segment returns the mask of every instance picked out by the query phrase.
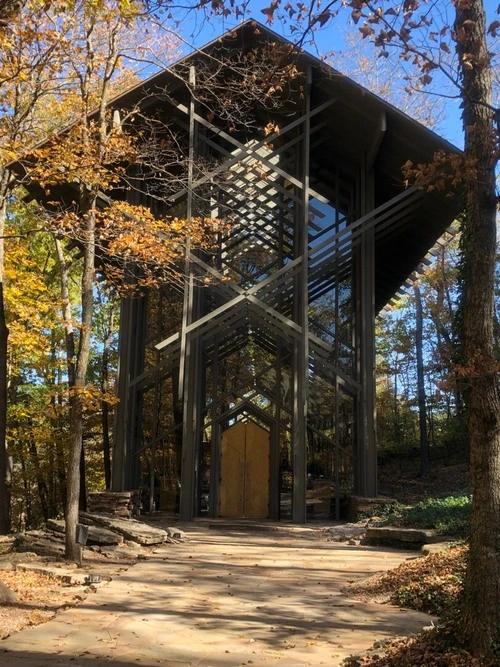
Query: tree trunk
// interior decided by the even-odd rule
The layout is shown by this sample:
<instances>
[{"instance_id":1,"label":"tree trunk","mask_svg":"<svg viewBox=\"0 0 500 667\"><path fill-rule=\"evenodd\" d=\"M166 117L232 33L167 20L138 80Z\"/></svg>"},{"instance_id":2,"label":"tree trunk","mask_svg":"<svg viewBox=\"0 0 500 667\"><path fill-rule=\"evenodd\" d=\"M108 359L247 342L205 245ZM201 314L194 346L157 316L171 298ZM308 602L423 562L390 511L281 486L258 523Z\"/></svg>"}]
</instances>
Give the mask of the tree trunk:
<instances>
[{"instance_id":1,"label":"tree trunk","mask_svg":"<svg viewBox=\"0 0 500 667\"><path fill-rule=\"evenodd\" d=\"M10 533L10 500L8 455L6 445L7 405L7 359L8 329L6 325L4 297L3 292L3 283L0 282L0 534L4 535ZM0 239L0 243L4 242Z\"/></svg>"},{"instance_id":2,"label":"tree trunk","mask_svg":"<svg viewBox=\"0 0 500 667\"><path fill-rule=\"evenodd\" d=\"M64 446L62 436L63 431L60 414L63 403L61 369L59 368L57 372L57 402L56 399L56 394L54 391L54 431L58 434L55 445L57 466L57 476L59 484L59 498L65 515L67 502L66 485L66 469L64 451Z\"/></svg>"},{"instance_id":3,"label":"tree trunk","mask_svg":"<svg viewBox=\"0 0 500 667\"><path fill-rule=\"evenodd\" d=\"M493 348L494 290L496 238L495 166L491 76L491 66L487 50L485 13L481 0L460 1L456 3L455 33L463 36L457 43L463 88L463 120L465 140L465 172L466 218L463 235L463 343L464 365L467 369L467 410L471 460L471 477L473 497L469 562L465 582L463 630L471 648L476 655L492 653L494 643L500 639L500 396L498 373L494 371Z\"/></svg>"},{"instance_id":4,"label":"tree trunk","mask_svg":"<svg viewBox=\"0 0 500 667\"><path fill-rule=\"evenodd\" d=\"M28 473L26 469L26 463L23 455L20 460L24 490L24 512L23 510L19 512L19 518L18 529L22 532L31 527L32 521L32 515L31 506L32 508L30 485L28 479Z\"/></svg>"},{"instance_id":5,"label":"tree trunk","mask_svg":"<svg viewBox=\"0 0 500 667\"><path fill-rule=\"evenodd\" d=\"M60 274L61 299L66 348L68 379L70 398L69 449L66 473L65 490L66 550L65 554L67 559L79 563L81 552L80 547L76 543L76 525L78 521L78 516L80 493L80 463L82 454L83 432L83 408L81 404L81 396L78 396L76 385L76 347L69 288L69 267L64 255L64 250L60 239L54 236Z\"/></svg>"},{"instance_id":6,"label":"tree trunk","mask_svg":"<svg viewBox=\"0 0 500 667\"><path fill-rule=\"evenodd\" d=\"M58 492L59 498L64 514L65 514L67 503L67 496L66 489L67 485L66 468L63 443L59 437L56 446L56 460L57 464Z\"/></svg>"},{"instance_id":7,"label":"tree trunk","mask_svg":"<svg viewBox=\"0 0 500 667\"><path fill-rule=\"evenodd\" d=\"M79 504L79 510L86 512L87 510L87 496L86 473L85 452L85 448L82 440L82 443L80 457L80 481ZM82 432L82 437L83 439L83 430Z\"/></svg>"},{"instance_id":8,"label":"tree trunk","mask_svg":"<svg viewBox=\"0 0 500 667\"><path fill-rule=\"evenodd\" d=\"M60 366L56 362L57 356L57 352L54 335L51 342L51 355L52 363L56 371L51 382L52 388L52 393L50 401L51 407L51 419L53 431L56 435L54 446L52 450L54 458L54 492L53 503L54 511L53 515L57 515L58 511L62 508L65 513L66 505L66 474L62 436L62 429L60 413L63 402L62 389L62 374Z\"/></svg>"},{"instance_id":9,"label":"tree trunk","mask_svg":"<svg viewBox=\"0 0 500 667\"><path fill-rule=\"evenodd\" d=\"M8 373L7 367L8 339L9 332L6 322L6 316L4 294L4 231L6 218L7 198L7 189L8 175L3 171L0 196L0 320L0 534L7 534L10 530L10 500L9 465L6 441L7 417Z\"/></svg>"},{"instance_id":10,"label":"tree trunk","mask_svg":"<svg viewBox=\"0 0 500 667\"><path fill-rule=\"evenodd\" d=\"M426 400L425 383L423 359L423 315L421 293L418 285L415 281L413 287L415 302L416 324L415 335L416 351L417 373L417 393L419 420L420 463L420 472L422 476L430 474L429 445L427 433L427 417Z\"/></svg>"},{"instance_id":11,"label":"tree trunk","mask_svg":"<svg viewBox=\"0 0 500 667\"><path fill-rule=\"evenodd\" d=\"M69 451L67 467L66 486L67 500L66 513L65 553L66 559L79 563L81 559L81 548L76 542L76 527L78 522L80 487L80 461L83 438L83 396L75 391L70 395L70 426Z\"/></svg>"},{"instance_id":12,"label":"tree trunk","mask_svg":"<svg viewBox=\"0 0 500 667\"><path fill-rule=\"evenodd\" d=\"M48 501L49 499L47 485L41 469L37 446L35 440L29 439L28 446L32 462L35 468L35 473L37 482L37 486L39 494L39 498L42 515L46 522L49 517L49 508Z\"/></svg>"},{"instance_id":13,"label":"tree trunk","mask_svg":"<svg viewBox=\"0 0 500 667\"><path fill-rule=\"evenodd\" d=\"M106 489L111 489L111 450L109 432L109 406L106 401L102 401L101 407L102 409L102 424L103 446L103 459Z\"/></svg>"},{"instance_id":14,"label":"tree trunk","mask_svg":"<svg viewBox=\"0 0 500 667\"><path fill-rule=\"evenodd\" d=\"M403 442L401 424L398 394L398 379L399 377L398 360L396 359L393 370L394 393L393 414L394 412L393 421L394 437L396 444L400 473L403 469Z\"/></svg>"},{"instance_id":15,"label":"tree trunk","mask_svg":"<svg viewBox=\"0 0 500 667\"><path fill-rule=\"evenodd\" d=\"M82 217L86 220L84 246L84 263L81 284L81 325L77 357L76 357L74 386L70 398L70 420L69 455L67 485L66 532L66 559L80 562L81 549L76 542L76 526L78 522L78 513L80 493L80 463L83 441L84 393L90 353L94 296L93 291L95 252L95 216L96 202L94 198L84 209L88 212Z\"/></svg>"},{"instance_id":16,"label":"tree trunk","mask_svg":"<svg viewBox=\"0 0 500 667\"><path fill-rule=\"evenodd\" d=\"M54 237L60 274L61 301L63 321L64 328L67 360L68 380L69 387L75 386L75 374L76 350L75 335L73 323L73 317L70 298L69 283L69 266L66 260L63 247L59 238Z\"/></svg>"},{"instance_id":17,"label":"tree trunk","mask_svg":"<svg viewBox=\"0 0 500 667\"><path fill-rule=\"evenodd\" d=\"M80 336L77 354L69 290L69 270L60 240L55 237L55 242L60 270L61 295L66 341L68 376L68 382L70 390L69 450L66 483L66 559L80 562L81 548L76 542L76 529L80 504L86 505L86 498L81 497L85 494L85 488L81 481L81 475L85 473L82 465L83 447L84 392L90 351L93 298L92 292L94 269L95 241L94 236L95 218L92 205L87 217L87 237L84 249L84 264L82 276L82 303Z\"/></svg>"}]
</instances>

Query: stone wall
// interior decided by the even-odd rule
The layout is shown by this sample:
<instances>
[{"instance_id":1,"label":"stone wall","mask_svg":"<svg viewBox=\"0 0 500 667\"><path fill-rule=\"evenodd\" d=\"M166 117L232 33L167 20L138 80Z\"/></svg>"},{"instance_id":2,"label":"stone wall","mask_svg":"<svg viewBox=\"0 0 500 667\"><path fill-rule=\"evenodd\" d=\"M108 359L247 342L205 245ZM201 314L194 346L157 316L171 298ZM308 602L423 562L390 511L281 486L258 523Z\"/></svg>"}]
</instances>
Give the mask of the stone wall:
<instances>
[{"instance_id":1,"label":"stone wall","mask_svg":"<svg viewBox=\"0 0 500 667\"><path fill-rule=\"evenodd\" d=\"M104 491L102 492L90 493L88 497L88 509L91 514L101 514L123 518L130 518L140 515L140 495L138 491L126 491L122 492Z\"/></svg>"}]
</instances>

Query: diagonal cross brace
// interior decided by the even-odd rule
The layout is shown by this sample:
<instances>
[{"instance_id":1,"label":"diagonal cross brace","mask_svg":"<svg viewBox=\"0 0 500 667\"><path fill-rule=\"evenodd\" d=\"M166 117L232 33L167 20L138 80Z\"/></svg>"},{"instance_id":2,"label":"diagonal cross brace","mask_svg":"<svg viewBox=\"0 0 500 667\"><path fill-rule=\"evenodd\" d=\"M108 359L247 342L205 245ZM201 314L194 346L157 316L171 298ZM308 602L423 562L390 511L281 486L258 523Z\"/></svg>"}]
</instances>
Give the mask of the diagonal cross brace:
<instances>
[{"instance_id":1,"label":"diagonal cross brace","mask_svg":"<svg viewBox=\"0 0 500 667\"><path fill-rule=\"evenodd\" d=\"M195 112L194 117L197 122L211 130L233 145L239 150L236 156L216 169L215 171L193 183L193 187L196 187L211 179L215 173L227 168L232 163L236 163L241 160L242 156L254 156L255 152L274 139L304 122L306 118L305 115L293 121L279 132L270 135L253 146L247 146L239 141L235 138L201 116ZM300 189L304 188L302 182L273 163L263 156L259 155L256 157L262 164L283 177ZM336 100L332 99L320 105L311 111L311 116L315 115L333 104ZM323 203L329 203L321 194L309 189L311 194ZM170 201L174 201L184 194L185 188L170 197ZM175 106L184 113L188 114L190 109L181 103Z\"/></svg>"}]
</instances>

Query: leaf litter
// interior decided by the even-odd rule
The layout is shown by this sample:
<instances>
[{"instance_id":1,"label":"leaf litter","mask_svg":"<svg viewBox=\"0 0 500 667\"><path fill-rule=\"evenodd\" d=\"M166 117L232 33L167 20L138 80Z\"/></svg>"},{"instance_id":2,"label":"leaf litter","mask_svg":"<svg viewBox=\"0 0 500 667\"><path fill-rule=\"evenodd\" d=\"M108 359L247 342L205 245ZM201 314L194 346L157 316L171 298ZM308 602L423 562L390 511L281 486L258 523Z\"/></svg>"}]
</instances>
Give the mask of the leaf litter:
<instances>
[{"instance_id":1,"label":"leaf litter","mask_svg":"<svg viewBox=\"0 0 500 667\"><path fill-rule=\"evenodd\" d=\"M460 602L469 548L465 545L458 545L447 550L409 561L392 570L356 582L344 588L343 593L357 599L391 603L442 617L437 625L431 624L417 636L377 642L363 655L351 656L343 661L344 667L499 667L498 659L475 658L461 645L459 628Z\"/></svg>"}]
</instances>

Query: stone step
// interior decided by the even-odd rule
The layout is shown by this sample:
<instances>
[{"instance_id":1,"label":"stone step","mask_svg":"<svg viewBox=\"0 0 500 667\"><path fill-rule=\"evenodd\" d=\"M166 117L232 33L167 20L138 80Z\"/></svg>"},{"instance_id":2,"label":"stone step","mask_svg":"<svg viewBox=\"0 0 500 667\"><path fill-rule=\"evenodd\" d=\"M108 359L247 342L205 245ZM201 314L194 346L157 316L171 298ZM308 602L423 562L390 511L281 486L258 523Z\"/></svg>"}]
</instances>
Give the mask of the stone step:
<instances>
[{"instance_id":1,"label":"stone step","mask_svg":"<svg viewBox=\"0 0 500 667\"><path fill-rule=\"evenodd\" d=\"M124 536L100 526L89 525L87 544L93 544L103 546L110 546L122 544L124 540ZM48 529L58 533L65 533L65 521L63 520L49 519L46 525Z\"/></svg>"},{"instance_id":2,"label":"stone step","mask_svg":"<svg viewBox=\"0 0 500 667\"><path fill-rule=\"evenodd\" d=\"M368 526L363 543L370 545L381 545L392 546L402 548L414 548L419 549L425 544L441 542L449 540L449 537L438 535L435 530L387 526L379 527Z\"/></svg>"},{"instance_id":3,"label":"stone step","mask_svg":"<svg viewBox=\"0 0 500 667\"><path fill-rule=\"evenodd\" d=\"M159 544L167 541L168 533L164 530L150 526L134 519L119 518L81 512L79 516L81 523L91 526L101 526L109 530L121 535L126 539L134 541L142 545L150 545Z\"/></svg>"},{"instance_id":4,"label":"stone step","mask_svg":"<svg viewBox=\"0 0 500 667\"><path fill-rule=\"evenodd\" d=\"M350 521L356 521L359 514L368 513L368 512L373 513L389 504L393 504L397 502L395 499L385 496L369 497L364 497L353 495L347 497L347 519Z\"/></svg>"},{"instance_id":5,"label":"stone step","mask_svg":"<svg viewBox=\"0 0 500 667\"><path fill-rule=\"evenodd\" d=\"M450 537L446 538L444 535L444 542L424 544L421 548L421 553L424 555L429 555L442 552L447 550L452 547L457 546L459 542Z\"/></svg>"},{"instance_id":6,"label":"stone step","mask_svg":"<svg viewBox=\"0 0 500 667\"><path fill-rule=\"evenodd\" d=\"M333 525L323 529L323 535L326 540L332 542L345 542L352 540L362 539L365 535L367 528L367 523L343 523L341 524Z\"/></svg>"},{"instance_id":7,"label":"stone step","mask_svg":"<svg viewBox=\"0 0 500 667\"><path fill-rule=\"evenodd\" d=\"M68 569L48 566L44 564L32 563L18 563L16 566L16 570L41 574L51 577L69 585L87 585L90 576L88 572L78 572Z\"/></svg>"},{"instance_id":8,"label":"stone step","mask_svg":"<svg viewBox=\"0 0 500 667\"><path fill-rule=\"evenodd\" d=\"M167 527L166 531L167 531L168 538L169 537L176 540L185 540L186 538L186 534L181 530L180 529Z\"/></svg>"}]
</instances>

